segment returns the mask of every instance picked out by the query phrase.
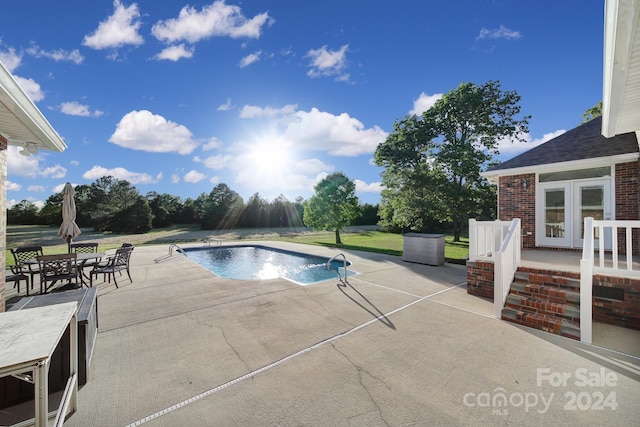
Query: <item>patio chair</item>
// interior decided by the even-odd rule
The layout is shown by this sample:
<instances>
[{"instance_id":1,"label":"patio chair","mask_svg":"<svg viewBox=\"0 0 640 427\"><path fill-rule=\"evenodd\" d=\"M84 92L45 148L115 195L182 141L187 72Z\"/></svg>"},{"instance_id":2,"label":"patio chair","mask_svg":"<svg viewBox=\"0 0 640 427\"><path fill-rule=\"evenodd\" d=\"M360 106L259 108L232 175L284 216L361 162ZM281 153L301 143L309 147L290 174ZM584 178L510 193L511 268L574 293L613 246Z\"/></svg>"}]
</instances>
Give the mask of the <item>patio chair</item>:
<instances>
[{"instance_id":1,"label":"patio chair","mask_svg":"<svg viewBox=\"0 0 640 427\"><path fill-rule=\"evenodd\" d=\"M20 284L23 279L26 283L26 293L29 297L29 288L30 280L28 275L22 272L20 268L16 266L12 266L10 269L6 270L5 275L5 283L13 282L14 286L12 287L17 288L18 295L20 292Z\"/></svg>"},{"instance_id":2,"label":"patio chair","mask_svg":"<svg viewBox=\"0 0 640 427\"><path fill-rule=\"evenodd\" d=\"M98 242L84 242L82 243L73 243L69 245L69 249L70 253L82 254L85 253L98 253ZM82 261L79 266L80 270L92 267L100 262L100 257L95 259Z\"/></svg>"},{"instance_id":3,"label":"patio chair","mask_svg":"<svg viewBox=\"0 0 640 427\"><path fill-rule=\"evenodd\" d=\"M40 275L39 265L36 258L43 255L43 251L42 246L30 246L28 247L19 247L11 249L11 252L14 258L16 272L30 276L30 285L32 290L35 283L35 277Z\"/></svg>"},{"instance_id":4,"label":"patio chair","mask_svg":"<svg viewBox=\"0 0 640 427\"><path fill-rule=\"evenodd\" d=\"M82 243L73 243L69 245L69 249L71 253L98 253L98 242L84 242Z\"/></svg>"},{"instance_id":5,"label":"patio chair","mask_svg":"<svg viewBox=\"0 0 640 427\"><path fill-rule=\"evenodd\" d=\"M129 268L129 263L131 254L134 248L133 246L125 246L127 247L122 247L116 250L115 254L111 256L104 262L96 264L89 274L90 278L90 286L93 287L93 275L105 274L109 282L112 276L116 287L118 289L117 281L115 273L117 272L122 276L122 271L126 271L130 281L132 281Z\"/></svg>"},{"instance_id":6,"label":"patio chair","mask_svg":"<svg viewBox=\"0 0 640 427\"><path fill-rule=\"evenodd\" d=\"M56 286L57 283L66 281L68 285L73 285L74 289L78 287L79 279L79 270L76 262L77 254L72 253L68 254L46 255L37 257L40 269L40 293L43 294L55 288L61 287L60 285Z\"/></svg>"}]
</instances>

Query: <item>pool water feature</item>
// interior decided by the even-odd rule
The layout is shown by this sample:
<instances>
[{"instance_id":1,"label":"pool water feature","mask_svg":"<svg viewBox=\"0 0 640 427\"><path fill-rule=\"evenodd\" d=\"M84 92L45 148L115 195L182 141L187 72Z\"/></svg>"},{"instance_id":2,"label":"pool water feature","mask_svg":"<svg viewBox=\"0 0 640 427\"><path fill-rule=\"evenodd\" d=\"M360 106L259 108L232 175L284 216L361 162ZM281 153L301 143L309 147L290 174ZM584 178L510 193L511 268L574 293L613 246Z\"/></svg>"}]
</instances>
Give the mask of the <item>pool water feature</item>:
<instances>
[{"instance_id":1,"label":"pool water feature","mask_svg":"<svg viewBox=\"0 0 640 427\"><path fill-rule=\"evenodd\" d=\"M282 278L289 280L301 285L307 285L331 279L338 279L338 273L344 278L344 260L340 259L332 260L330 266L331 270L327 269L328 258L256 245L240 245L209 248L185 248L184 251L188 258L196 262L221 277L242 280L260 280ZM347 271L348 275L356 274L351 271ZM349 267L350 262L346 261Z\"/></svg>"}]
</instances>

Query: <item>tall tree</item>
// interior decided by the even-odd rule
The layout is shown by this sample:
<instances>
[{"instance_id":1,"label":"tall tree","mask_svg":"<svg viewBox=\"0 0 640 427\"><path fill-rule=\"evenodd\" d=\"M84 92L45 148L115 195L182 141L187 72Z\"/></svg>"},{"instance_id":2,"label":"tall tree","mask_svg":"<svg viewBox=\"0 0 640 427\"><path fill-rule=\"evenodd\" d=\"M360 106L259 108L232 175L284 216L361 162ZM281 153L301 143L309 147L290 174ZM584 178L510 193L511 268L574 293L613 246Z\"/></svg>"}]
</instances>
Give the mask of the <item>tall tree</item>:
<instances>
[{"instance_id":1,"label":"tall tree","mask_svg":"<svg viewBox=\"0 0 640 427\"><path fill-rule=\"evenodd\" d=\"M204 207L204 213L201 225L202 229L232 229L239 221L241 216L244 203L240 195L236 192L232 190L224 183L220 183L212 190L206 199Z\"/></svg>"},{"instance_id":2,"label":"tall tree","mask_svg":"<svg viewBox=\"0 0 640 427\"><path fill-rule=\"evenodd\" d=\"M303 221L307 226L322 230L331 230L335 231L335 238L336 244L341 244L340 231L354 219L359 215L358 199L355 193L355 183L348 178L343 172L336 172L329 175L314 186L315 194L306 203L304 207Z\"/></svg>"},{"instance_id":3,"label":"tall tree","mask_svg":"<svg viewBox=\"0 0 640 427\"><path fill-rule=\"evenodd\" d=\"M160 194L154 191L147 193L146 198L153 215L153 219L152 223L154 228L160 228L167 227L173 224L175 221L182 208L182 204L179 197L164 193L165 194Z\"/></svg>"},{"instance_id":4,"label":"tall tree","mask_svg":"<svg viewBox=\"0 0 640 427\"><path fill-rule=\"evenodd\" d=\"M426 213L434 220L445 220L452 221L455 241L459 241L461 233L469 215L474 215L483 208L477 204L479 200L486 200L486 183L479 173L498 152L498 142L506 139L524 141L523 135L528 132L529 115L520 117L520 96L514 91L502 91L498 81L490 81L480 86L466 82L446 94L420 117L408 116L402 121L394 124L394 129L387 139L377 147L374 158L377 165L386 168L382 175L384 187L390 190L382 193L382 213L391 214L395 222L404 222L407 227L417 227L419 222L424 229ZM401 219L397 221L396 215L400 215Z\"/></svg>"},{"instance_id":5,"label":"tall tree","mask_svg":"<svg viewBox=\"0 0 640 427\"><path fill-rule=\"evenodd\" d=\"M33 202L26 200L22 200L7 210L7 224L28 225L32 225L37 224L39 220L38 213L39 209Z\"/></svg>"}]
</instances>

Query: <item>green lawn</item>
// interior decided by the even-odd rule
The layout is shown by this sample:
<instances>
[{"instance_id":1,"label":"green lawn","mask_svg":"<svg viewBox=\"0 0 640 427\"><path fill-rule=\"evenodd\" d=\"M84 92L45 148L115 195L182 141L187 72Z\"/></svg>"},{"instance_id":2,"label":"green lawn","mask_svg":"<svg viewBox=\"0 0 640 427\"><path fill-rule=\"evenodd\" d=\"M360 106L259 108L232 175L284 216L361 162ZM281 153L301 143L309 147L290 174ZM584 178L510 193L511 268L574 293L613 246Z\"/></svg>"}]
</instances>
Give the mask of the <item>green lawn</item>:
<instances>
[{"instance_id":1,"label":"green lawn","mask_svg":"<svg viewBox=\"0 0 640 427\"><path fill-rule=\"evenodd\" d=\"M208 236L218 236L225 240L277 240L330 247L373 252L402 256L403 244L403 235L377 231L341 232L342 246L335 245L335 232L311 232L307 229L247 229L226 231L222 230L214 231L201 230L195 226L176 225L165 229L154 230L150 233L135 235L121 235L107 234L83 229L78 241L96 241L100 243L99 250L103 251L118 247L124 242L132 243L137 246L143 245L197 242ZM57 235L58 227L32 226L7 226L7 237L6 266L13 265L14 259L9 249L20 246L42 246L45 254L66 252L66 243ZM468 255L468 238L464 235L461 242L453 242L453 235L445 235L445 257L447 262L464 263Z\"/></svg>"},{"instance_id":2,"label":"green lawn","mask_svg":"<svg viewBox=\"0 0 640 427\"><path fill-rule=\"evenodd\" d=\"M285 236L278 239L281 240L299 243L325 246L335 248L340 248L381 253L398 256L402 256L403 250L403 236L399 234L389 233L378 231L365 231L354 233L341 233L341 237L342 245L335 245L335 234L331 232L320 234L289 236ZM468 255L469 247L468 238L462 237L460 242L453 242L453 235L445 235L445 259L450 262L464 263Z\"/></svg>"}]
</instances>

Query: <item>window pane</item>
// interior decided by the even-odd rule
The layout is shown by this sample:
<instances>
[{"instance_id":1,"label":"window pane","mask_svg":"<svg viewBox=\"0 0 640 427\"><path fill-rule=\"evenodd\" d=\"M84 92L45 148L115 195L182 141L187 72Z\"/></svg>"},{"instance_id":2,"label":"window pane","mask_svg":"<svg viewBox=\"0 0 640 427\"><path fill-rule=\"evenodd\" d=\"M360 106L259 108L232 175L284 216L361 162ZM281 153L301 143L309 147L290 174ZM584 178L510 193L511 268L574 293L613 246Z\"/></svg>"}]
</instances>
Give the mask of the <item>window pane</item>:
<instances>
[{"instance_id":1,"label":"window pane","mask_svg":"<svg viewBox=\"0 0 640 427\"><path fill-rule=\"evenodd\" d=\"M595 168L579 170L563 171L540 174L539 177L539 182L548 182L559 181L574 180L592 178L611 177L611 167L601 167L599 168Z\"/></svg>"},{"instance_id":2,"label":"window pane","mask_svg":"<svg viewBox=\"0 0 640 427\"><path fill-rule=\"evenodd\" d=\"M545 191L545 236L551 238L564 238L565 228L565 193L564 189L550 189Z\"/></svg>"},{"instance_id":3,"label":"window pane","mask_svg":"<svg viewBox=\"0 0 640 427\"><path fill-rule=\"evenodd\" d=\"M581 235L584 236L584 218L591 217L596 220L604 220L604 186L586 186L581 188ZM594 235L595 239L599 239L598 230L597 228Z\"/></svg>"}]
</instances>

